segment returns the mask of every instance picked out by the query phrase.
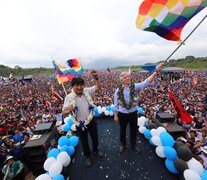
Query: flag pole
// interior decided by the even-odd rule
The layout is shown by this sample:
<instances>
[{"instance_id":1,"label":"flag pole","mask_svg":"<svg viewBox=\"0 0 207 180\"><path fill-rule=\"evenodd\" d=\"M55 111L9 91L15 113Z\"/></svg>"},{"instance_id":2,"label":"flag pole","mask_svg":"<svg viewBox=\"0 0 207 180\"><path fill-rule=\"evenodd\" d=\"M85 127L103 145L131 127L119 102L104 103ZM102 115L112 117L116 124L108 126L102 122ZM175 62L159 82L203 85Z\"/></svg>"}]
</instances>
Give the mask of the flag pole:
<instances>
[{"instance_id":1,"label":"flag pole","mask_svg":"<svg viewBox=\"0 0 207 180\"><path fill-rule=\"evenodd\" d=\"M164 62L167 62L172 55L183 45L184 45L184 43L191 35L198 27L205 19L207 17L207 13L203 18L197 25L189 34L179 45L166 59Z\"/></svg>"},{"instance_id":2,"label":"flag pole","mask_svg":"<svg viewBox=\"0 0 207 180\"><path fill-rule=\"evenodd\" d=\"M64 91L67 97L67 92L63 83L61 83Z\"/></svg>"}]
</instances>

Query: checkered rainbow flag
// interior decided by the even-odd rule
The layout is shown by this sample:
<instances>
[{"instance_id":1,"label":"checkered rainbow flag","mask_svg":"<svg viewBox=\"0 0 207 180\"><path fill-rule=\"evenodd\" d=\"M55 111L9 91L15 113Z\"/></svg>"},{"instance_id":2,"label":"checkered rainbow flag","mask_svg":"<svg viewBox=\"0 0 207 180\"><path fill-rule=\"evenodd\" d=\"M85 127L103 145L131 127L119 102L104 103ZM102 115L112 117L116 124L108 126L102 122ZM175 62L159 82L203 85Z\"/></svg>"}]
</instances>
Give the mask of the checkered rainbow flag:
<instances>
[{"instance_id":1,"label":"checkered rainbow flag","mask_svg":"<svg viewBox=\"0 0 207 180\"><path fill-rule=\"evenodd\" d=\"M177 41L181 41L180 36L183 28L192 17L193 17L207 6L207 0L144 0L141 4L139 8L139 13L136 20L136 24L137 28L142 30L147 31L153 32L162 37L168 40Z\"/></svg>"}]
</instances>

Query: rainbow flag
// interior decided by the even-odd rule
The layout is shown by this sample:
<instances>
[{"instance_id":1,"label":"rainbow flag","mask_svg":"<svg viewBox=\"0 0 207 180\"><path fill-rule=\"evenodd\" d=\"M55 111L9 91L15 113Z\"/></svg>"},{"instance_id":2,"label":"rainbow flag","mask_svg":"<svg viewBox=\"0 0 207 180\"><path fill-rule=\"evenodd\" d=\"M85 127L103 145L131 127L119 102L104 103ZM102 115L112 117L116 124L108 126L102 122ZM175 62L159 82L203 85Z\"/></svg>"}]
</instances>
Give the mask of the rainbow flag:
<instances>
[{"instance_id":1,"label":"rainbow flag","mask_svg":"<svg viewBox=\"0 0 207 180\"><path fill-rule=\"evenodd\" d=\"M52 62L54 67L56 71L56 75L58 80L58 83L61 84L70 80L75 76L79 76L83 74L83 70L81 64L78 69L77 67L73 68L75 67L71 68L67 68L63 66L62 66L57 62L54 60Z\"/></svg>"},{"instance_id":2,"label":"rainbow flag","mask_svg":"<svg viewBox=\"0 0 207 180\"><path fill-rule=\"evenodd\" d=\"M142 30L147 31L153 32L162 37L168 40L177 41L181 41L180 36L181 36L181 32L183 28L192 17L193 17L203 9L207 6L207 0L144 0L140 6L139 9L139 13L136 20L136 24L137 28Z\"/></svg>"},{"instance_id":3,"label":"rainbow flag","mask_svg":"<svg viewBox=\"0 0 207 180\"><path fill-rule=\"evenodd\" d=\"M77 59L70 59L66 61L68 62L67 63L69 67L74 69L78 74L83 74L83 69L81 64L79 60Z\"/></svg>"}]
</instances>

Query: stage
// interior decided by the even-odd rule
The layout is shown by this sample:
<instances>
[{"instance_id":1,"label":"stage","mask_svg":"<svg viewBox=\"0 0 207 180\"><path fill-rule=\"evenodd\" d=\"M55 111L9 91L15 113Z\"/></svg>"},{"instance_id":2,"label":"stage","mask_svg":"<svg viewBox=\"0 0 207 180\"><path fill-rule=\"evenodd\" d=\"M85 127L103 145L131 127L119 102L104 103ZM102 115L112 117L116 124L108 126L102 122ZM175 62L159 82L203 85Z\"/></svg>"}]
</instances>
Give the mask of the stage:
<instances>
[{"instance_id":1,"label":"stage","mask_svg":"<svg viewBox=\"0 0 207 180\"><path fill-rule=\"evenodd\" d=\"M77 147L71 163L68 168L65 168L64 171L65 176L69 175L70 180L93 180L91 179L104 180L108 179L111 180L124 180L122 179L131 180L158 180L163 179L174 180L179 179L180 176L174 175L167 170L164 163L164 159L159 158L155 153L155 149L143 135L138 132L138 137L137 141L141 151L140 155L135 154L129 147L129 143L125 152L120 156L119 149L119 127L118 123L115 123L112 118L106 119L97 119L98 127L100 149L104 152L104 156L101 160L93 155L93 167L85 167L85 160L82 154L80 143ZM127 137L127 142L129 142L129 127L128 126Z\"/></svg>"}]
</instances>

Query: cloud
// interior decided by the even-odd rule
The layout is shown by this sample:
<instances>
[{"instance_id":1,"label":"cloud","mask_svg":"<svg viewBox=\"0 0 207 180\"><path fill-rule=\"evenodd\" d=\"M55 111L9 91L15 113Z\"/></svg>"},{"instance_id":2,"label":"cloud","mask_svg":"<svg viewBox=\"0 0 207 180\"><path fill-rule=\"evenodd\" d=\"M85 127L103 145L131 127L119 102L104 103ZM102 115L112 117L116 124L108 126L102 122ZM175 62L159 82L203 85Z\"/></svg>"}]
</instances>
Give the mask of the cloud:
<instances>
[{"instance_id":1,"label":"cloud","mask_svg":"<svg viewBox=\"0 0 207 180\"><path fill-rule=\"evenodd\" d=\"M141 31L136 28L135 23L139 5L142 1L110 0L79 0L73 1L63 0L59 1L55 0L17 0L2 0L0 3L0 20L1 24L0 33L0 64L14 66L18 64L23 67L53 67L51 62L54 57L63 64L70 58L80 58L83 66L92 67L110 67L118 65L137 64L141 64L151 62L156 62L160 60L164 60L177 46L176 42L166 41L153 33ZM207 40L206 33L207 22L205 20L201 25L189 39L184 46L180 48L172 58L184 57L188 55L201 56L206 56L206 44ZM202 17L206 14L207 10L205 9L188 23L183 31L182 37L186 37L189 33Z\"/></svg>"}]
</instances>

